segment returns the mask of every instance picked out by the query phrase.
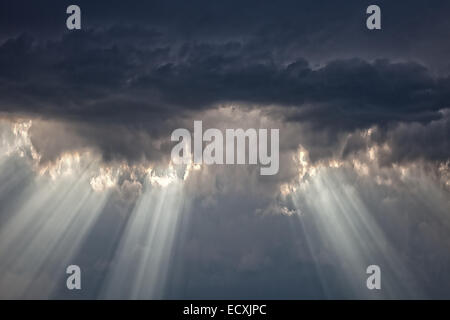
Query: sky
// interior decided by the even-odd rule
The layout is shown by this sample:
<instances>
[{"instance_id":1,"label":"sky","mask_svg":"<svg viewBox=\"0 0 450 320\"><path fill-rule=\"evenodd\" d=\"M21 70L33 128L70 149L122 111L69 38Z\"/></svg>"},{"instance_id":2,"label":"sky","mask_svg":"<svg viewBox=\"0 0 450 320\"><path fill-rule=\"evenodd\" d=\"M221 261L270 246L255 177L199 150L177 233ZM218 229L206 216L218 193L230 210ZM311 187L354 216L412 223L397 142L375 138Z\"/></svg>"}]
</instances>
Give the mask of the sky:
<instances>
[{"instance_id":1,"label":"sky","mask_svg":"<svg viewBox=\"0 0 450 320\"><path fill-rule=\"evenodd\" d=\"M450 299L450 107L450 3L446 1L268 1L264 0L116 1L0 0L0 299L300 299ZM178 128L193 129L194 120L202 120L204 128L233 129L280 129L279 172L271 176L260 176L259 165L173 165L171 133ZM73 3L81 7L81 30L66 29L66 8ZM381 7L381 30L366 29L366 8L373 3ZM66 289L66 266L80 266L82 290ZM381 290L367 290L367 266L378 265L381 270Z\"/></svg>"}]
</instances>

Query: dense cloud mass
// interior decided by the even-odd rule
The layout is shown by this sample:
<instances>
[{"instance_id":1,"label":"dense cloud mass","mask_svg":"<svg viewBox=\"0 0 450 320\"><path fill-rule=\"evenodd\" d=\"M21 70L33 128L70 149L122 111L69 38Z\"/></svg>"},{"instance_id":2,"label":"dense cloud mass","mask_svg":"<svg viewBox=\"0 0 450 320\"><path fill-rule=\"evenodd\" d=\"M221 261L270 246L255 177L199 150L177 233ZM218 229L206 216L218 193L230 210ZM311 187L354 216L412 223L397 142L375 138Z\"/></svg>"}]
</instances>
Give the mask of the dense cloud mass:
<instances>
[{"instance_id":1,"label":"dense cloud mass","mask_svg":"<svg viewBox=\"0 0 450 320\"><path fill-rule=\"evenodd\" d=\"M309 127L314 131L326 132L330 137L376 126L384 131L398 123L414 123L425 126L435 121L445 122L442 110L446 109L450 94L450 79L446 76L435 76L425 66L412 62L391 62L387 60L366 61L356 58L344 60L333 60L315 69L303 57L293 61L277 62L265 47L248 50L246 43L231 41L217 44L197 43L168 44L161 40L144 47L115 38L111 28L105 31L89 31L66 35L55 41L38 41L23 35L8 40L0 47L2 92L1 104L3 111L48 118L55 118L68 123L68 130L79 131L83 139L97 145L107 159L117 156L133 159L140 157L158 157L142 136L155 139L167 138L183 118L196 116L202 111L217 108L222 105L237 105L247 110L261 108L275 117ZM445 160L448 148L437 148L435 152L445 152L440 158ZM105 137L104 131L117 133L111 137ZM150 40L153 34L157 31L150 31ZM144 31L142 37L149 36ZM329 141L333 146L337 141ZM133 146L128 143L134 139Z\"/></svg>"},{"instance_id":2,"label":"dense cloud mass","mask_svg":"<svg viewBox=\"0 0 450 320\"><path fill-rule=\"evenodd\" d=\"M448 280L450 233L450 83L448 1L381 1L383 30L368 31L365 25L367 1L244 1L78 1L82 11L82 30L68 31L65 25L67 1L0 1L0 176L3 181L0 192L0 297L81 298L450 298L450 287L441 284ZM174 166L170 160L171 134L175 128L193 129L194 120L202 120L204 128L271 128L280 130L280 167L277 176L261 176L257 165ZM65 290L65 264L80 264L86 277L86 289L80 294ZM383 292L368 291L365 285L367 265L379 264L383 271Z\"/></svg>"}]
</instances>

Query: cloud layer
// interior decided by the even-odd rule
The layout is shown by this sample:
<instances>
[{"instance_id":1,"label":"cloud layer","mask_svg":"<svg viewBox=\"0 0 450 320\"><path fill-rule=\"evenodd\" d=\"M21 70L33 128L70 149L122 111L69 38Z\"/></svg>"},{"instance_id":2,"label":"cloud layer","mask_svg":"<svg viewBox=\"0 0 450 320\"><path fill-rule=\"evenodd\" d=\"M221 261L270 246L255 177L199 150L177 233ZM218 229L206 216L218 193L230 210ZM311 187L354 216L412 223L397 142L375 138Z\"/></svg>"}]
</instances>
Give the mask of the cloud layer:
<instances>
[{"instance_id":1,"label":"cloud layer","mask_svg":"<svg viewBox=\"0 0 450 320\"><path fill-rule=\"evenodd\" d=\"M136 1L132 6L122 1L80 1L83 30L71 32L65 29L65 1L0 2L0 176L4 182L0 189L0 297L83 298L443 298L450 296L448 283L450 184L450 86L448 1L380 2L383 30L370 33L365 27L366 2L264 1ZM276 176L260 177L258 166L174 166L170 165L171 133L176 128L192 129L194 120L202 120L204 128L280 128L280 171ZM87 279L83 293L65 291L65 264L79 263ZM365 267L378 263L383 269L383 292L369 292L365 287Z\"/></svg>"}]
</instances>

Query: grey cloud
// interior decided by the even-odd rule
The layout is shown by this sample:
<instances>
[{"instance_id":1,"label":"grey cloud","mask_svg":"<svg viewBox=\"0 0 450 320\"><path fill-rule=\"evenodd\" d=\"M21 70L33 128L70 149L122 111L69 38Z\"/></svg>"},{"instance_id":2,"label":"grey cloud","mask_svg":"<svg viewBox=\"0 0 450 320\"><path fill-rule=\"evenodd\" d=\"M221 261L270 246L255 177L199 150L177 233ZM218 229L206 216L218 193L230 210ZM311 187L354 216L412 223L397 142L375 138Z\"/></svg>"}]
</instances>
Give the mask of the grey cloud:
<instances>
[{"instance_id":1,"label":"grey cloud","mask_svg":"<svg viewBox=\"0 0 450 320\"><path fill-rule=\"evenodd\" d=\"M202 117L200 111L212 110L223 104L235 104L242 108L265 107L271 115L289 122L297 122L314 133L304 143L314 148L318 140L323 147L311 153L313 160L336 154L336 149L325 149L337 144L345 134L375 126L385 130L400 123L419 123L423 125L443 118L441 110L449 107L450 83L448 77L435 75L425 66L411 62L396 63L385 59L369 62L357 58L331 61L319 68L313 68L307 60L298 58L293 62L277 61L264 46L256 47L244 41L173 43L160 32L153 29L141 29L141 36L156 40L148 45L129 40L120 34L135 34L135 28L116 27L99 30L90 30L65 35L57 40L41 41L25 36L9 39L0 47L1 110L5 112L59 120L70 123L79 138L67 149L85 145L98 149L106 159L154 160L164 158L166 150L155 150L153 142L167 139L173 129L178 127L183 118ZM435 153L442 153L443 148L436 148ZM34 143L43 146L35 136Z\"/></svg>"}]
</instances>

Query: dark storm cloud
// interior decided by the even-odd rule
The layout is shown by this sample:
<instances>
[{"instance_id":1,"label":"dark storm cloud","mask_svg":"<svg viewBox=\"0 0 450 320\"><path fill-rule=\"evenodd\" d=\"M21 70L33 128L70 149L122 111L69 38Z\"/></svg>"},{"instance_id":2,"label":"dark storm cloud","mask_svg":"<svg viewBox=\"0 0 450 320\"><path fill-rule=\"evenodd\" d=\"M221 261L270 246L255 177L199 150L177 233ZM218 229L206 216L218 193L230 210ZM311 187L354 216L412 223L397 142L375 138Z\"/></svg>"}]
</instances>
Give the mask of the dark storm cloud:
<instances>
[{"instance_id":1,"label":"dark storm cloud","mask_svg":"<svg viewBox=\"0 0 450 320\"><path fill-rule=\"evenodd\" d=\"M251 41L231 40L220 42L173 41L157 29L125 26L114 26L109 28L68 33L55 40L41 40L25 35L9 39L0 46L0 111L31 115L37 117L54 118L79 124L77 130L89 146L98 147L106 159L121 158L137 159L161 157L142 136L155 140L167 139L183 118L192 117L192 113L210 109L222 104L236 104L240 106L277 106L269 113L288 122L297 122L320 134L325 131L329 138L323 146L330 149L337 144L339 135L374 126L386 128L400 122L425 124L442 118L441 109L449 108L450 80L447 76L436 76L426 66L412 62L397 62L381 59L370 62L358 58L333 60L317 69L302 57L292 61L278 61L271 49ZM130 144L132 134L137 136L136 143ZM326 156L322 149L316 157ZM436 152L446 152L439 148ZM35 137L36 146L40 144Z\"/></svg>"},{"instance_id":2,"label":"dark storm cloud","mask_svg":"<svg viewBox=\"0 0 450 320\"><path fill-rule=\"evenodd\" d=\"M347 58L357 56L370 59L378 58L409 59L423 61L436 67L435 70L449 72L448 57L450 50L447 40L450 32L447 16L450 4L446 0L396 2L380 0L376 2L382 9L383 32L370 32L365 28L366 8L374 2L356 0L341 2L331 1L319 2L311 0L301 1L290 0L278 1L220 1L198 0L186 2L177 0L135 1L128 3L122 0L106 1L87 1L81 0L75 2L82 8L83 28L108 27L114 25L135 24L164 30L171 39L186 41L236 39L252 39L257 46L264 46L281 57L292 59L299 55L321 62L333 58ZM7 38L25 32L37 34L43 37L53 37L65 32L65 8L74 2L48 0L33 2L21 0L1 0L0 5L0 37Z\"/></svg>"},{"instance_id":3,"label":"dark storm cloud","mask_svg":"<svg viewBox=\"0 0 450 320\"><path fill-rule=\"evenodd\" d=\"M339 121L345 118L345 124L360 123L364 125L392 120L420 121L436 118L436 110L447 107L450 90L450 78L433 76L426 67L413 62L395 63L385 60L376 60L372 63L359 59L335 60L318 69L312 68L305 59L299 58L288 63L278 63L266 48L249 48L248 43L233 41L218 44L208 43L186 43L179 45L155 41L151 46L143 47L113 38L112 29L100 32L90 31L68 34L58 41L40 42L26 36L10 39L0 47L0 80L2 84L2 111L21 111L63 116L76 116L90 118L101 117L112 118L119 117L123 120L147 113L179 112L180 110L208 108L218 103L230 102L241 102L245 104L279 105L300 107L312 103L312 108L303 108L298 115L298 119L321 119L326 125L330 120L326 113L333 110ZM155 31L149 30L150 39Z\"/></svg>"},{"instance_id":4,"label":"dark storm cloud","mask_svg":"<svg viewBox=\"0 0 450 320\"><path fill-rule=\"evenodd\" d=\"M266 106L270 115L308 128L310 137L299 142L313 150L310 155L313 160L334 155L343 136L356 130L377 126L382 137L388 139L386 132L395 128L398 123L416 123L423 126L443 118L441 110L449 107L450 81L446 69L450 48L447 44L450 28L446 28L448 1L394 3L381 0L383 30L370 33L365 27L365 10L368 4L360 1L317 3L313 1L254 2L216 1L136 1L131 6L122 1L97 2L78 2L82 10L83 30L70 32L65 29L65 9L70 2L43 1L38 3L2 1L0 32L3 42L0 46L0 111L63 120L84 141L76 146L98 148L106 159L123 158L127 159L160 158L151 142L168 139L170 133L184 119L201 116L200 112L224 104L236 104L242 108ZM444 148L436 148L430 154L434 158L447 159ZM405 150L398 158L407 158L415 152ZM349 143L343 153L359 149ZM137 135L137 143L130 144L132 135ZM46 143L35 138L34 143L41 146Z\"/></svg>"}]
</instances>

